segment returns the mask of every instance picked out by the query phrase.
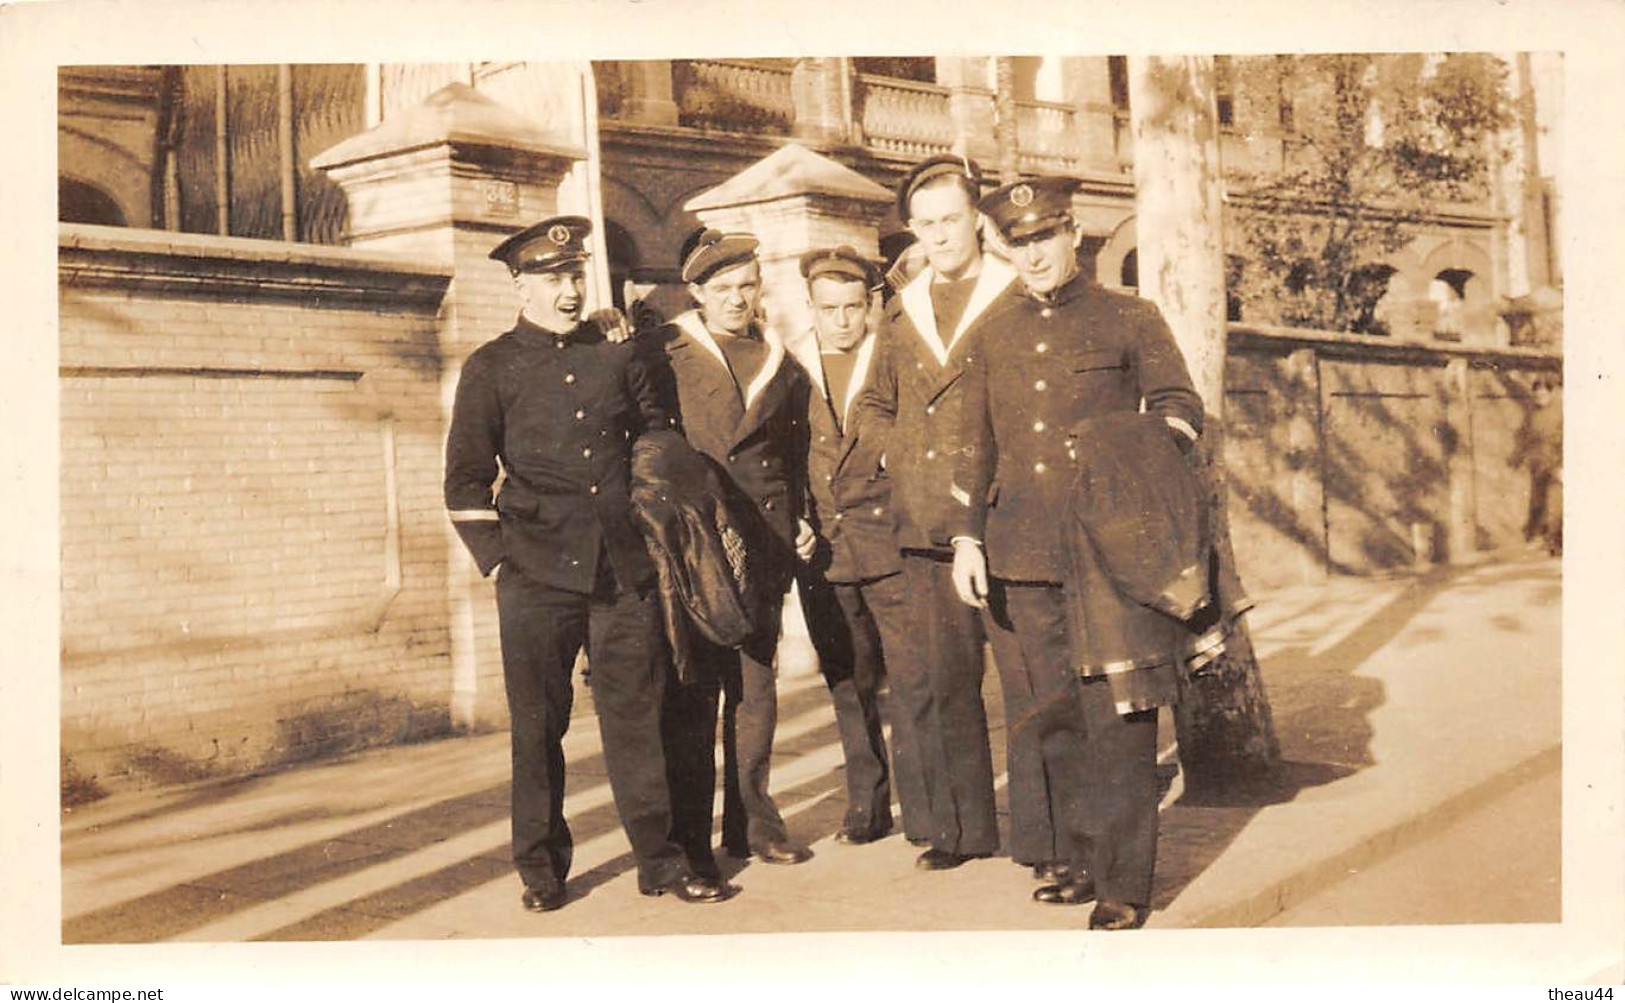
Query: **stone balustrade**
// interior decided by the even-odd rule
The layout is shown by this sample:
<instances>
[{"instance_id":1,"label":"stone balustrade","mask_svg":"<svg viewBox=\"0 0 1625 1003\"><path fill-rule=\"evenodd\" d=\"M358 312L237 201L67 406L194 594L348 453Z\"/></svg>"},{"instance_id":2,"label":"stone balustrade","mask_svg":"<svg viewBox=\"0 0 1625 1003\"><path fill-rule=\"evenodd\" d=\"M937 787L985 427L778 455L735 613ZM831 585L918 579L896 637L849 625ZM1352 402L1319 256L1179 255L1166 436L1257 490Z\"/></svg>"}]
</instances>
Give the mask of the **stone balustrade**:
<instances>
[{"instance_id":1,"label":"stone balustrade","mask_svg":"<svg viewBox=\"0 0 1625 1003\"><path fill-rule=\"evenodd\" d=\"M950 151L955 138L955 127L950 108L950 91L948 87L868 74L857 74L857 117L866 143L870 148L915 157L923 157Z\"/></svg>"},{"instance_id":2,"label":"stone balustrade","mask_svg":"<svg viewBox=\"0 0 1625 1003\"><path fill-rule=\"evenodd\" d=\"M1016 109L1019 165L1024 169L1040 173L1053 171L1068 172L1078 169L1083 161L1081 134L1077 126L1077 110L1070 104L1045 101L1017 101Z\"/></svg>"},{"instance_id":3,"label":"stone balustrade","mask_svg":"<svg viewBox=\"0 0 1625 1003\"><path fill-rule=\"evenodd\" d=\"M685 60L672 63L673 93L679 110L679 124L687 127L754 134L788 135L796 118L792 87L792 72L787 59L782 67L767 61L738 60Z\"/></svg>"}]
</instances>

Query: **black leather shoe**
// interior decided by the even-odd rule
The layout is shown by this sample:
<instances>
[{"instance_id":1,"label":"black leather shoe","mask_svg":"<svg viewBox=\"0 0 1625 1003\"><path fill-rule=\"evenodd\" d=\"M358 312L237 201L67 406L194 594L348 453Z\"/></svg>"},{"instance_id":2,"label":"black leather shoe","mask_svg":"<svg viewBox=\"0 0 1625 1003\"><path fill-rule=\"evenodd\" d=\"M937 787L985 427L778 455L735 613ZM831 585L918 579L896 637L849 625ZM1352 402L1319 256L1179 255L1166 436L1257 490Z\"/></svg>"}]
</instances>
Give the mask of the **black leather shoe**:
<instances>
[{"instance_id":1,"label":"black leather shoe","mask_svg":"<svg viewBox=\"0 0 1625 1003\"><path fill-rule=\"evenodd\" d=\"M1032 865L1032 876L1036 880L1054 884L1061 884L1070 880L1072 872L1070 867L1062 862L1048 861Z\"/></svg>"},{"instance_id":2,"label":"black leather shoe","mask_svg":"<svg viewBox=\"0 0 1625 1003\"><path fill-rule=\"evenodd\" d=\"M1142 926L1148 917L1149 910L1145 907L1103 898L1096 905L1089 918L1089 929L1094 930L1119 930L1136 929Z\"/></svg>"},{"instance_id":3,"label":"black leather shoe","mask_svg":"<svg viewBox=\"0 0 1625 1003\"><path fill-rule=\"evenodd\" d=\"M987 853L964 854L933 848L918 856L915 867L927 871L940 871L956 868L970 860L987 858L992 855Z\"/></svg>"},{"instance_id":4,"label":"black leather shoe","mask_svg":"<svg viewBox=\"0 0 1625 1003\"><path fill-rule=\"evenodd\" d=\"M779 865L790 865L799 864L812 858L812 851L806 847L785 841L769 843L755 850L753 856L765 863Z\"/></svg>"},{"instance_id":5,"label":"black leather shoe","mask_svg":"<svg viewBox=\"0 0 1625 1003\"><path fill-rule=\"evenodd\" d=\"M844 827L837 832L834 837L836 842L845 845L862 845L874 842L886 837L891 831L890 826L870 826L868 827Z\"/></svg>"},{"instance_id":6,"label":"black leather shoe","mask_svg":"<svg viewBox=\"0 0 1625 1003\"><path fill-rule=\"evenodd\" d=\"M520 900L524 909L533 912L546 912L558 910L564 906L567 900L567 893L562 886L546 887L538 887L526 886Z\"/></svg>"},{"instance_id":7,"label":"black leather shoe","mask_svg":"<svg viewBox=\"0 0 1625 1003\"><path fill-rule=\"evenodd\" d=\"M1095 899L1094 883L1086 874L1076 879L1071 878L1052 884L1044 885L1034 890L1032 897L1035 902L1060 905L1074 905L1086 903Z\"/></svg>"},{"instance_id":8,"label":"black leather shoe","mask_svg":"<svg viewBox=\"0 0 1625 1003\"><path fill-rule=\"evenodd\" d=\"M656 897L670 894L685 903L699 904L725 901L737 893L738 888L719 879L696 875L688 875L676 878L664 885L640 890L645 896Z\"/></svg>"}]
</instances>

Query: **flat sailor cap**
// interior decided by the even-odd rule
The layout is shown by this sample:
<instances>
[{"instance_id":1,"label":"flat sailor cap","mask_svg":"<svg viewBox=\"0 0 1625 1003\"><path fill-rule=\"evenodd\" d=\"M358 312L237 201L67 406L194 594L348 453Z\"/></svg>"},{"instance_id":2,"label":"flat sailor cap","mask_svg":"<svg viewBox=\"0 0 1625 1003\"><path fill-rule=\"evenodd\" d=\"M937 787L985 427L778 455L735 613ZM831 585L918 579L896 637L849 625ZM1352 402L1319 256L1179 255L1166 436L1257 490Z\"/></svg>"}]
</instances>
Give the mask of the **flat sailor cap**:
<instances>
[{"instance_id":1,"label":"flat sailor cap","mask_svg":"<svg viewBox=\"0 0 1625 1003\"><path fill-rule=\"evenodd\" d=\"M741 233L726 234L715 229L705 228L695 232L685 241L681 257L681 279L686 283L703 282L725 266L748 261L756 255L760 242L752 235Z\"/></svg>"},{"instance_id":2,"label":"flat sailor cap","mask_svg":"<svg viewBox=\"0 0 1625 1003\"><path fill-rule=\"evenodd\" d=\"M809 284L818 277L828 275L844 276L863 283L868 288L874 288L878 282L876 265L864 258L854 249L846 244L837 247L813 249L803 254L799 260L801 274Z\"/></svg>"},{"instance_id":3,"label":"flat sailor cap","mask_svg":"<svg viewBox=\"0 0 1625 1003\"><path fill-rule=\"evenodd\" d=\"M967 178L973 192L979 191L982 177L981 170L974 160L949 153L928 158L917 164L904 174L896 190L896 206L899 220L906 222L910 218L909 201L913 193L924 184L937 178L950 175L955 175Z\"/></svg>"},{"instance_id":4,"label":"flat sailor cap","mask_svg":"<svg viewBox=\"0 0 1625 1003\"><path fill-rule=\"evenodd\" d=\"M564 215L545 219L505 239L490 252L489 258L505 263L513 273L534 273L551 271L586 260L590 255L585 243L592 229L590 220L582 216Z\"/></svg>"}]
</instances>

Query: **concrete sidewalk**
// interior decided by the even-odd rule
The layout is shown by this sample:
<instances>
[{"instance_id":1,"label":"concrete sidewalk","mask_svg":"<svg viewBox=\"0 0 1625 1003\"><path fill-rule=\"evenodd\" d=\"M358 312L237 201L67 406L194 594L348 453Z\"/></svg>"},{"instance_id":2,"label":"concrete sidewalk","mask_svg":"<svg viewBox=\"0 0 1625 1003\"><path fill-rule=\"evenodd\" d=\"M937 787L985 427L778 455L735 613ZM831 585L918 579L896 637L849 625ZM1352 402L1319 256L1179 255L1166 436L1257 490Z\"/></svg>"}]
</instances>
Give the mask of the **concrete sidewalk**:
<instances>
[{"instance_id":1,"label":"concrete sidewalk","mask_svg":"<svg viewBox=\"0 0 1625 1003\"><path fill-rule=\"evenodd\" d=\"M1035 906L1028 874L1005 859L978 861L947 873L924 874L911 866L917 851L897 836L863 848L833 843L842 810L841 757L826 694L816 677L783 680L773 785L794 834L812 844L817 856L798 868L736 863L737 899L701 908L637 895L628 847L613 815L594 720L579 714L566 740L570 785L566 811L578 843L569 906L555 914L525 914L508 857L507 735L493 734L384 749L264 776L119 796L62 814L63 942L415 939L882 930L1068 930L1083 927L1088 910ZM1560 574L1558 561L1504 553L1494 561L1412 577L1347 579L1262 596L1250 620L1275 713L1285 763L1272 781L1204 798L1184 797L1164 810L1152 927L1257 926L1560 765ZM1002 721L996 678L986 686L998 768L1002 769ZM1555 886L1547 908L1516 921L1551 921L1558 915ZM1509 921L1489 914L1458 921Z\"/></svg>"}]
</instances>

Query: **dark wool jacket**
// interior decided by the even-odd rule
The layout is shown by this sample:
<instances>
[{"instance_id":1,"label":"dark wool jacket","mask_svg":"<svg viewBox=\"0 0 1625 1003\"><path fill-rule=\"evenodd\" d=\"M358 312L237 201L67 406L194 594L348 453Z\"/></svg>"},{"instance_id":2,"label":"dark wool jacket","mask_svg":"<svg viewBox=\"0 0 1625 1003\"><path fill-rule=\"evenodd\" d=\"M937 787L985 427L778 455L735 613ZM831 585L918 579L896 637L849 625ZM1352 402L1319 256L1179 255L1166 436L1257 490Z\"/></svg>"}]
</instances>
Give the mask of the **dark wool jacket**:
<instances>
[{"instance_id":1,"label":"dark wool jacket","mask_svg":"<svg viewBox=\"0 0 1625 1003\"><path fill-rule=\"evenodd\" d=\"M853 371L843 400L831 399L815 334L811 330L788 346L811 379L812 389L808 396L808 519L821 541L810 568L830 582L849 583L875 580L900 571L900 559L891 501L891 482L882 464L890 422L883 415L858 408L857 403L873 372L876 340L872 335L854 349Z\"/></svg>"},{"instance_id":2,"label":"dark wool jacket","mask_svg":"<svg viewBox=\"0 0 1625 1003\"><path fill-rule=\"evenodd\" d=\"M1202 426L1203 404L1195 391L1181 353L1154 303L1107 289L1079 276L1043 300L1024 294L1003 298L982 322L980 338L965 366L962 441L951 490L956 504L949 532L984 541L990 574L1009 581L1065 582L1060 516L1077 459L1095 447L1076 432L1083 422L1109 415L1145 412L1165 422L1169 434L1195 438Z\"/></svg>"},{"instance_id":3,"label":"dark wool jacket","mask_svg":"<svg viewBox=\"0 0 1625 1003\"><path fill-rule=\"evenodd\" d=\"M908 283L892 299L876 345L875 371L858 405L891 425L885 454L900 548L946 551L950 544L949 522L955 513L949 491L961 442L961 388L966 366L992 306L1013 286L1014 272L1008 264L990 255L985 257L972 295L955 330L938 332L930 292L934 272L928 267Z\"/></svg>"},{"instance_id":4,"label":"dark wool jacket","mask_svg":"<svg viewBox=\"0 0 1625 1003\"><path fill-rule=\"evenodd\" d=\"M593 324L583 324L567 335L555 335L520 318L512 330L474 350L465 362L458 383L446 448L444 499L454 526L484 575L503 562L539 582L579 593L591 593L599 579L599 559L605 554L621 589L652 586L656 573L630 514L629 452L633 438L649 429L670 429L674 407L659 352L635 343L610 344Z\"/></svg>"},{"instance_id":5,"label":"dark wool jacket","mask_svg":"<svg viewBox=\"0 0 1625 1003\"><path fill-rule=\"evenodd\" d=\"M631 501L636 522L643 533L658 575L664 625L679 680L690 683L696 678L692 644L695 634L715 644L735 648L758 631L774 613L770 601L772 592L760 579L775 572L762 566L772 534L752 500L740 493L711 459L696 451L674 430L642 436L633 446Z\"/></svg>"},{"instance_id":6,"label":"dark wool jacket","mask_svg":"<svg viewBox=\"0 0 1625 1003\"><path fill-rule=\"evenodd\" d=\"M1249 606L1236 575L1217 547L1201 482L1161 417L1127 412L1087 421L1073 429L1082 449L1061 516L1070 655L1081 677L1106 677L1120 714L1175 703L1180 673L1188 664L1198 669L1218 656L1235 618Z\"/></svg>"},{"instance_id":7,"label":"dark wool jacket","mask_svg":"<svg viewBox=\"0 0 1625 1003\"><path fill-rule=\"evenodd\" d=\"M774 586L781 595L788 587L796 562L793 547L798 519L805 511L806 414L807 376L772 335L764 337L770 353L760 371L747 387L738 387L722 353L695 310L687 312L648 337L663 350L676 385L681 424L689 444L718 463L733 483L756 504L774 534L769 556Z\"/></svg>"}]
</instances>

